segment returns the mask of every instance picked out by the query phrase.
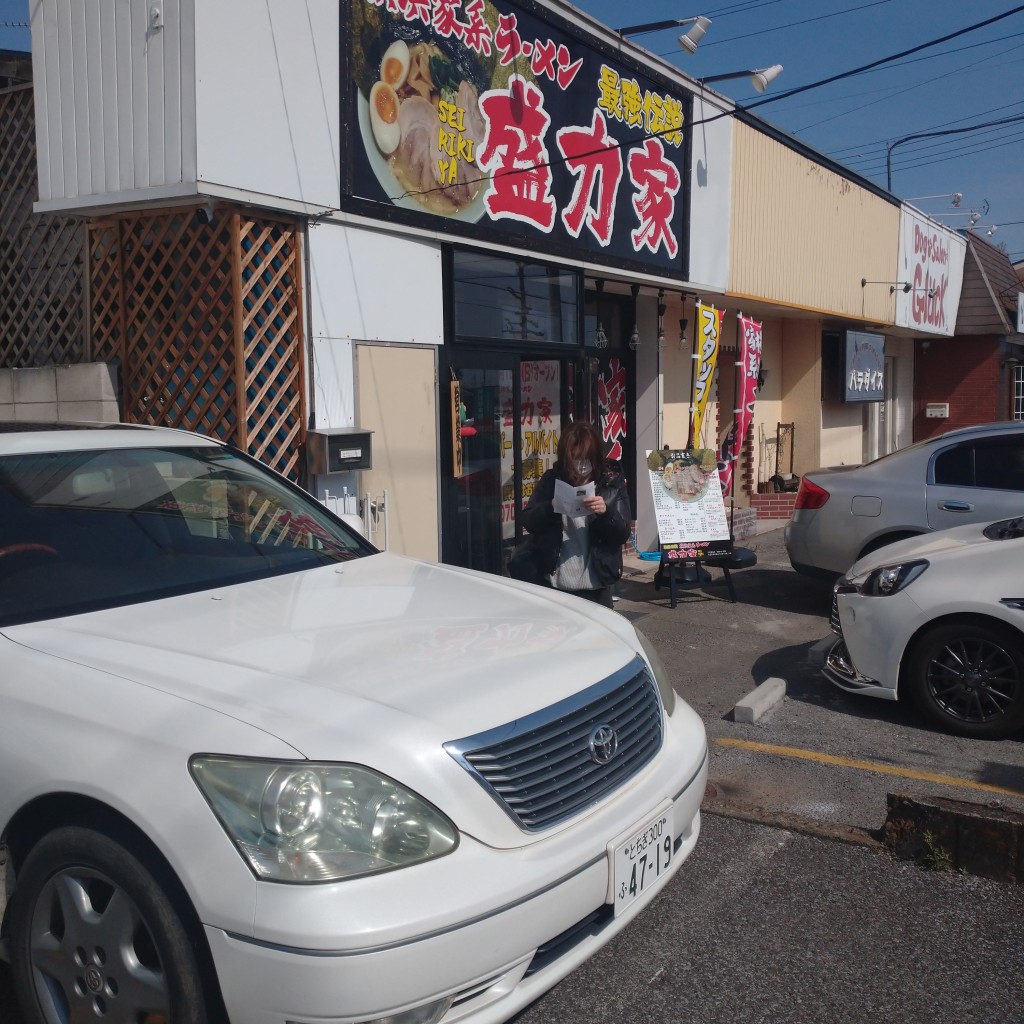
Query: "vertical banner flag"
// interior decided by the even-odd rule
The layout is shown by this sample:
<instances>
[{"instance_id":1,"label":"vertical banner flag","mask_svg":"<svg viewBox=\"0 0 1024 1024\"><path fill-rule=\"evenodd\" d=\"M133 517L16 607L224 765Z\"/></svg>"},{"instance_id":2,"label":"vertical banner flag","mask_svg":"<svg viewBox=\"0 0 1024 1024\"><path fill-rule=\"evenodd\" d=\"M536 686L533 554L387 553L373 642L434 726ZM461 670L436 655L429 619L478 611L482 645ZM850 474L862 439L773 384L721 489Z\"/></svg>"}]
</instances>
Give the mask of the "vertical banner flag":
<instances>
[{"instance_id":1,"label":"vertical banner flag","mask_svg":"<svg viewBox=\"0 0 1024 1024\"><path fill-rule=\"evenodd\" d=\"M691 435L693 446L699 447L700 430L711 390L718 354L723 312L699 301L696 304L696 313L695 350L692 357L695 361L693 392L691 410Z\"/></svg>"},{"instance_id":2,"label":"vertical banner flag","mask_svg":"<svg viewBox=\"0 0 1024 1024\"><path fill-rule=\"evenodd\" d=\"M734 427L730 432L732 439L727 452L724 444L722 454L724 465L720 472L723 494L732 494L734 468L753 416L758 378L760 373L763 337L762 324L738 313L740 328L739 374L738 378Z\"/></svg>"}]
</instances>

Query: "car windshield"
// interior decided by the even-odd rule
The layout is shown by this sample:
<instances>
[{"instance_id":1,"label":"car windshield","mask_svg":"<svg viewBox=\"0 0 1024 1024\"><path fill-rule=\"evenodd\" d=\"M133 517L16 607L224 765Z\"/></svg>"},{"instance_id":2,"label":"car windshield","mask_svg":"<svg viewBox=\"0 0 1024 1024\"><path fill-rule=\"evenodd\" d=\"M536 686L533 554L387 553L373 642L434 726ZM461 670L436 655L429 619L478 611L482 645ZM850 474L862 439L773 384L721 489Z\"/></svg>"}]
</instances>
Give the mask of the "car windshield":
<instances>
[{"instance_id":1,"label":"car windshield","mask_svg":"<svg viewBox=\"0 0 1024 1024\"><path fill-rule=\"evenodd\" d=\"M337 520L320 504L246 457L227 448L198 446L186 448L137 448L12 455L0 458L0 626L140 602L323 566L373 553L375 549Z\"/></svg>"}]
</instances>

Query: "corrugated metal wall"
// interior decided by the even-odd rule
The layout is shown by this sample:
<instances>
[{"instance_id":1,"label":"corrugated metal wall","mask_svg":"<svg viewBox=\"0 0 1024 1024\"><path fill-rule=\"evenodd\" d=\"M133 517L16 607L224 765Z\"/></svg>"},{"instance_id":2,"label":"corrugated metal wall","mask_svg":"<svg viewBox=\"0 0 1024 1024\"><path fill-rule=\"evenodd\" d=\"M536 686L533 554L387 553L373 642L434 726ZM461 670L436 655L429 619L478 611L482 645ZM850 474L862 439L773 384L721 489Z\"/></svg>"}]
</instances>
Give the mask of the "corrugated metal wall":
<instances>
[{"instance_id":1,"label":"corrugated metal wall","mask_svg":"<svg viewBox=\"0 0 1024 1024\"><path fill-rule=\"evenodd\" d=\"M732 213L733 235L729 292L739 297L758 297L804 309L880 323L893 322L894 299L885 283L861 286L861 280L895 282L899 239L899 208L746 125L736 121L733 160L734 187Z\"/></svg>"},{"instance_id":2,"label":"corrugated metal wall","mask_svg":"<svg viewBox=\"0 0 1024 1024\"><path fill-rule=\"evenodd\" d=\"M195 102L193 18L191 0L166 0L154 5L123 0L91 0L87 3L60 0L36 6L32 20L33 52L37 120L42 129L38 141L40 200L68 199L178 184L195 178L195 153L183 153L182 138L194 139ZM183 119L194 129L182 134Z\"/></svg>"}]
</instances>

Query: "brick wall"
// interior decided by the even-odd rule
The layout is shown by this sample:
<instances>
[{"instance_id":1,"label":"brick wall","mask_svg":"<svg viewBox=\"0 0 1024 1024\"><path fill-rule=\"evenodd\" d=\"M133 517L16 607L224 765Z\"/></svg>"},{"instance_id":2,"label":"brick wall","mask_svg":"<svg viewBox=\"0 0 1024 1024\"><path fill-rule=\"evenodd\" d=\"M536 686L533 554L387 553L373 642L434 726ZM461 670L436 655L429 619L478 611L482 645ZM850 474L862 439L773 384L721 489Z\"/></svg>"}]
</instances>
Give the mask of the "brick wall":
<instances>
[{"instance_id":1,"label":"brick wall","mask_svg":"<svg viewBox=\"0 0 1024 1024\"><path fill-rule=\"evenodd\" d=\"M981 423L1000 421L1008 418L1005 389L1001 384L999 343L995 337L986 336L936 340L930 343L924 352L920 343L916 346L913 437L915 441L926 439L954 429ZM949 402L949 418L925 418L925 408L928 403L944 403Z\"/></svg>"},{"instance_id":2,"label":"brick wall","mask_svg":"<svg viewBox=\"0 0 1024 1024\"><path fill-rule=\"evenodd\" d=\"M796 493L787 492L783 493L758 493L751 495L751 505L757 512L758 519L787 519L791 517L797 496Z\"/></svg>"}]
</instances>

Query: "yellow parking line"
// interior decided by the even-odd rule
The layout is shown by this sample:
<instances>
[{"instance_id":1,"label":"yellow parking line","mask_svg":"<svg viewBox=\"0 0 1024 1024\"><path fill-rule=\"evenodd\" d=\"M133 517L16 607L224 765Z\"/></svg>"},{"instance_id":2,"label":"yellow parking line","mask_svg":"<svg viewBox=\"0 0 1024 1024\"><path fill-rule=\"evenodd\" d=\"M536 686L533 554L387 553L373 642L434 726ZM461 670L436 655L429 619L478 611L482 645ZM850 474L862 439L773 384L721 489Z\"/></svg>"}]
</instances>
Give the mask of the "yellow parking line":
<instances>
[{"instance_id":1,"label":"yellow parking line","mask_svg":"<svg viewBox=\"0 0 1024 1024\"><path fill-rule=\"evenodd\" d=\"M881 773L919 781L923 781L1024 799L1024 792L1010 788L977 782L961 778L894 766L882 763L846 758L803 749L759 743L740 739L722 738L715 740L716 745L743 749L785 757Z\"/></svg>"}]
</instances>

